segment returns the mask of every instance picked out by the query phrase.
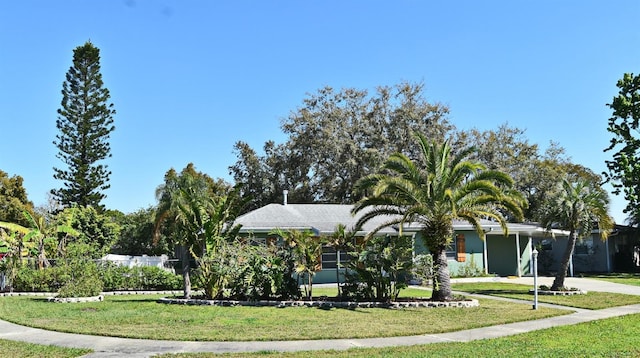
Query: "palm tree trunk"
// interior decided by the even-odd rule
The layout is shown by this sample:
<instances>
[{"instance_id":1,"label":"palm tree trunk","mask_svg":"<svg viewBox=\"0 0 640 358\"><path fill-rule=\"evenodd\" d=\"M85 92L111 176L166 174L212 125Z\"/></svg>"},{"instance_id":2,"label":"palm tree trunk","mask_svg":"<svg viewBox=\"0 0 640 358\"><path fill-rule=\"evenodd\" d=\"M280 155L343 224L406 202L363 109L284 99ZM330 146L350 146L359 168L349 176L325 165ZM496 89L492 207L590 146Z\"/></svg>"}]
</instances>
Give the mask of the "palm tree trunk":
<instances>
[{"instance_id":1,"label":"palm tree trunk","mask_svg":"<svg viewBox=\"0 0 640 358\"><path fill-rule=\"evenodd\" d=\"M181 247L182 253L182 263L183 287L184 299L191 299L191 292L190 269L190 257L189 252L185 246Z\"/></svg>"},{"instance_id":2,"label":"palm tree trunk","mask_svg":"<svg viewBox=\"0 0 640 358\"><path fill-rule=\"evenodd\" d=\"M552 291L561 291L564 287L564 282L567 275L568 268L569 264L575 245L577 238L575 234L575 230L571 230L568 239L566 248L561 261L559 270L555 278L551 288Z\"/></svg>"},{"instance_id":3,"label":"palm tree trunk","mask_svg":"<svg viewBox=\"0 0 640 358\"><path fill-rule=\"evenodd\" d=\"M447 261L446 252L444 248L439 249L432 253L433 261L435 272L433 279L434 282L432 296L431 300L438 301L451 301L453 298L451 287L450 274Z\"/></svg>"}]
</instances>

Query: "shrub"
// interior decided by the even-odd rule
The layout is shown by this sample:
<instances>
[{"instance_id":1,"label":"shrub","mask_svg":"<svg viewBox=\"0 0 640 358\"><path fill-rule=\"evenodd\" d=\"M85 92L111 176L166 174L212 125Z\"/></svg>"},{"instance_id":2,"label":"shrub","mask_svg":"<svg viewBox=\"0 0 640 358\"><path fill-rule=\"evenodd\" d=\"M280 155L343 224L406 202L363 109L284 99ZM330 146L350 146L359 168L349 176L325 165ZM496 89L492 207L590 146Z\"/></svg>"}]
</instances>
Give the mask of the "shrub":
<instances>
[{"instance_id":1,"label":"shrub","mask_svg":"<svg viewBox=\"0 0 640 358\"><path fill-rule=\"evenodd\" d=\"M244 255L245 259L241 269L240 273L231 284L231 296L237 299L248 299L252 300L265 299L282 299L299 298L300 292L297 282L293 277L294 268L294 258L290 251L283 248L279 248L274 245L269 246L263 245L247 246L248 250L244 250Z\"/></svg>"},{"instance_id":2,"label":"shrub","mask_svg":"<svg viewBox=\"0 0 640 358\"><path fill-rule=\"evenodd\" d=\"M110 262L106 262L101 265L99 270L101 278L104 284L104 290L108 291L129 290L176 290L182 287L181 276L175 274L158 267L150 266L129 268L129 267L117 265Z\"/></svg>"},{"instance_id":3,"label":"shrub","mask_svg":"<svg viewBox=\"0 0 640 358\"><path fill-rule=\"evenodd\" d=\"M414 278L421 282L421 284L426 286L432 280L433 276L433 258L431 254L421 254L415 256L414 261L413 274Z\"/></svg>"},{"instance_id":4,"label":"shrub","mask_svg":"<svg viewBox=\"0 0 640 358\"><path fill-rule=\"evenodd\" d=\"M182 288L182 277L171 272L158 267L148 266L139 268L141 283L141 287L145 290L177 290Z\"/></svg>"},{"instance_id":5,"label":"shrub","mask_svg":"<svg viewBox=\"0 0 640 358\"><path fill-rule=\"evenodd\" d=\"M90 251L91 247L87 243L77 243L72 243L67 246L67 251L63 266L68 270L69 275L67 280L58 292L58 296L63 298L70 297L80 297L97 296L103 291L103 283L100 277L97 264L93 261L86 259L85 254Z\"/></svg>"},{"instance_id":6,"label":"shrub","mask_svg":"<svg viewBox=\"0 0 640 358\"><path fill-rule=\"evenodd\" d=\"M87 275L79 278L68 281L58 292L58 297L64 298L73 297L91 297L101 295L103 286L102 282L97 275Z\"/></svg>"},{"instance_id":7,"label":"shrub","mask_svg":"<svg viewBox=\"0 0 640 358\"><path fill-rule=\"evenodd\" d=\"M13 283L13 287L15 291L30 292L57 292L69 278L68 268L64 267L59 267L55 266L42 269L37 269L27 266L23 266L18 271Z\"/></svg>"},{"instance_id":8,"label":"shrub","mask_svg":"<svg viewBox=\"0 0 640 358\"><path fill-rule=\"evenodd\" d=\"M355 252L350 253L355 259L350 262L345 277L346 281L342 292L347 296L357 300L395 301L401 289L407 287L407 279L413 266L412 257L412 240L408 237L374 237L369 240Z\"/></svg>"},{"instance_id":9,"label":"shrub","mask_svg":"<svg viewBox=\"0 0 640 358\"><path fill-rule=\"evenodd\" d=\"M476 263L474 259L474 255L472 254L468 263L460 267L459 267L456 277L480 277L485 276L483 269L479 267Z\"/></svg>"}]
</instances>

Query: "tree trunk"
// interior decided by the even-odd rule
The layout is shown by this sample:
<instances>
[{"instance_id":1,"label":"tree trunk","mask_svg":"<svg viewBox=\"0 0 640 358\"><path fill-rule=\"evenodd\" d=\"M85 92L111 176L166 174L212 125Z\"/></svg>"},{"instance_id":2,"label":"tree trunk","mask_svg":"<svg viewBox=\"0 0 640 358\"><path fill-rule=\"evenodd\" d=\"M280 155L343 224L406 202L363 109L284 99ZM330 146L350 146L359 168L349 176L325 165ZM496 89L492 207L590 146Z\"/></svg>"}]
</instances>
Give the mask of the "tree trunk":
<instances>
[{"instance_id":1,"label":"tree trunk","mask_svg":"<svg viewBox=\"0 0 640 358\"><path fill-rule=\"evenodd\" d=\"M571 230L568 239L566 248L561 261L559 270L555 278L551 288L552 291L561 291L564 287L564 282L567 275L569 264L575 245L577 239L575 234L575 230Z\"/></svg>"},{"instance_id":2,"label":"tree trunk","mask_svg":"<svg viewBox=\"0 0 640 358\"><path fill-rule=\"evenodd\" d=\"M453 298L451 287L450 274L447 261L446 252L443 247L432 253L434 269L435 269L433 280L434 281L433 288L432 297L431 299L435 301L451 301Z\"/></svg>"},{"instance_id":3,"label":"tree trunk","mask_svg":"<svg viewBox=\"0 0 640 358\"><path fill-rule=\"evenodd\" d=\"M41 238L38 245L38 265L39 269L42 269L50 266L49 260L47 259L45 250L44 245L44 239Z\"/></svg>"},{"instance_id":4,"label":"tree trunk","mask_svg":"<svg viewBox=\"0 0 640 358\"><path fill-rule=\"evenodd\" d=\"M185 246L181 247L182 253L182 264L183 286L184 299L191 299L191 292L190 269L190 256L189 252Z\"/></svg>"}]
</instances>

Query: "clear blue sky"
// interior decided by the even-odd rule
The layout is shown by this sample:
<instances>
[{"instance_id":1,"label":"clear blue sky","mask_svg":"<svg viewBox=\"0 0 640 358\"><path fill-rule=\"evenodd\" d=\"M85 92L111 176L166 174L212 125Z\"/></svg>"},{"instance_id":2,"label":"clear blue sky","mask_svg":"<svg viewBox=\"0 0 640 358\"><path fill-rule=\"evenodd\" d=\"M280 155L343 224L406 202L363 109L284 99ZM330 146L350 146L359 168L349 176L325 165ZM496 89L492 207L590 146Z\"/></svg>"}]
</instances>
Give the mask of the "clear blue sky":
<instances>
[{"instance_id":1,"label":"clear blue sky","mask_svg":"<svg viewBox=\"0 0 640 358\"><path fill-rule=\"evenodd\" d=\"M45 204L48 190L63 185L52 178L54 166L61 166L53 141L57 132L55 125L65 73L71 65L72 50L89 39L100 49L103 79L117 111L111 142L113 157L106 162L113 173L105 205L128 213L155 203L154 191L169 168L182 169L189 161L208 175L229 179L228 167L236 161L231 146L240 139L259 149L266 140L284 141L279 121L302 104L305 95L325 86L367 89L408 81L425 83L428 99L450 105L452 122L460 129L493 129L503 122L524 129L529 140L545 148L551 140L561 143L575 162L602 173L610 153L602 153L610 138L606 128L611 111L605 106L617 92L615 83L626 72L640 73L640 1L537 0L533 1L379 1L371 0L329 1L79 0L3 1L0 14L0 170L23 177L30 199L37 205ZM624 200L614 197L611 214L621 223Z\"/></svg>"}]
</instances>

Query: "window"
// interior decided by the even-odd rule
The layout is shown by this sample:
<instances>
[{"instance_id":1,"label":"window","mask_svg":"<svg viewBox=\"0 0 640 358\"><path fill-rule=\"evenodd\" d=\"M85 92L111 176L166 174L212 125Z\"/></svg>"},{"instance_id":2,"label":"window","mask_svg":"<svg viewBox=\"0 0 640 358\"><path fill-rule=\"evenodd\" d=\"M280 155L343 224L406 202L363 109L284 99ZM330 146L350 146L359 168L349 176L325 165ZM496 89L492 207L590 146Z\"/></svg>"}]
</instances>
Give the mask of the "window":
<instances>
[{"instance_id":1,"label":"window","mask_svg":"<svg viewBox=\"0 0 640 358\"><path fill-rule=\"evenodd\" d=\"M332 247L324 245L322 248L322 259L321 261L322 265L322 269L334 269L338 266L336 249ZM340 264L341 268L344 268L344 265L349 262L349 256L346 251L342 250L340 252Z\"/></svg>"},{"instance_id":2,"label":"window","mask_svg":"<svg viewBox=\"0 0 640 358\"><path fill-rule=\"evenodd\" d=\"M577 241L574 250L574 254L579 255L589 255L594 253L593 242L593 237L591 236Z\"/></svg>"},{"instance_id":3,"label":"window","mask_svg":"<svg viewBox=\"0 0 640 358\"><path fill-rule=\"evenodd\" d=\"M446 253L447 259L451 260L455 260L459 262L466 262L466 251L465 238L464 234L458 234L446 248Z\"/></svg>"}]
</instances>

